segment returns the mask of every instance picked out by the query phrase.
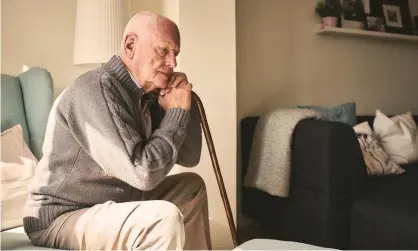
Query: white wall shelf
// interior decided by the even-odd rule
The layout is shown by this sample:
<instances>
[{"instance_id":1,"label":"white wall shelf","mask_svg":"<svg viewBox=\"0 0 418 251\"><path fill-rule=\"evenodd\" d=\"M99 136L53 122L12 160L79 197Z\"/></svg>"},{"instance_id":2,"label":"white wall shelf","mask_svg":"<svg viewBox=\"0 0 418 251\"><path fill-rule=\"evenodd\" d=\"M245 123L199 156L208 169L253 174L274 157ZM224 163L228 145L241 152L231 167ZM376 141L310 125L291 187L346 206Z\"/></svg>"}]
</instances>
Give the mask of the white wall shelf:
<instances>
[{"instance_id":1,"label":"white wall shelf","mask_svg":"<svg viewBox=\"0 0 418 251\"><path fill-rule=\"evenodd\" d=\"M344 28L339 28L325 27L327 28L320 27L316 32L317 35L340 36L362 37L375 39L382 40L387 40L400 41L418 44L418 36L406 35L389 33L364 30Z\"/></svg>"}]
</instances>

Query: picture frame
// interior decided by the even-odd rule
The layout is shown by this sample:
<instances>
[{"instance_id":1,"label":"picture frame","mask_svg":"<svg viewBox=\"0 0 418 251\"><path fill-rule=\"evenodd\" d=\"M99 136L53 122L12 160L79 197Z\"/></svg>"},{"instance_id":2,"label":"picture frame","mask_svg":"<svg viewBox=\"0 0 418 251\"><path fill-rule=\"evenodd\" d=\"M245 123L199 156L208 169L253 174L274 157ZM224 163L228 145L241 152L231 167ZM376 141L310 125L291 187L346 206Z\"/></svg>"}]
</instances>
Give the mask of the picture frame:
<instances>
[{"instance_id":1,"label":"picture frame","mask_svg":"<svg viewBox=\"0 0 418 251\"><path fill-rule=\"evenodd\" d=\"M379 18L383 18L385 27L385 32L392 33L401 34L412 35L413 28L412 23L408 0L368 0L367 3L370 8L370 12L368 16Z\"/></svg>"},{"instance_id":2,"label":"picture frame","mask_svg":"<svg viewBox=\"0 0 418 251\"><path fill-rule=\"evenodd\" d=\"M402 16L400 7L395 5L392 5L382 4L383 12L387 28L388 27L403 28Z\"/></svg>"}]
</instances>

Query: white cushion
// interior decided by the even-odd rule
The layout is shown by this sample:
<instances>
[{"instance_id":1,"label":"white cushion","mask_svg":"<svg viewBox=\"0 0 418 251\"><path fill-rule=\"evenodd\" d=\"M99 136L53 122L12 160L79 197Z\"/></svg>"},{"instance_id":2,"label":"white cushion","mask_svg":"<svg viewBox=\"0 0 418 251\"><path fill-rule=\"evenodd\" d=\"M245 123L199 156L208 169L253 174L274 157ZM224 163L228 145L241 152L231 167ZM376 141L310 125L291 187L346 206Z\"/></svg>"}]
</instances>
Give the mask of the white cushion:
<instances>
[{"instance_id":1,"label":"white cushion","mask_svg":"<svg viewBox=\"0 0 418 251\"><path fill-rule=\"evenodd\" d=\"M381 143L382 147L389 156L389 158L398 164L406 164L416 162L418 159L418 129L411 112L404 113L390 118L377 109L373 125L376 136Z\"/></svg>"},{"instance_id":2,"label":"white cushion","mask_svg":"<svg viewBox=\"0 0 418 251\"><path fill-rule=\"evenodd\" d=\"M28 185L34 174L35 169L38 162L36 158L26 144L24 140L22 129L20 125L17 125L4 131L1 135L1 228L2 230L24 225L23 224L23 211L28 193Z\"/></svg>"},{"instance_id":3,"label":"white cushion","mask_svg":"<svg viewBox=\"0 0 418 251\"><path fill-rule=\"evenodd\" d=\"M400 174L406 172L399 165L389 158L389 155L384 151L370 126L368 122L364 122L353 127L355 132L356 132L358 141L360 146L367 169L368 175L373 176L393 175Z\"/></svg>"},{"instance_id":4,"label":"white cushion","mask_svg":"<svg viewBox=\"0 0 418 251\"><path fill-rule=\"evenodd\" d=\"M254 239L243 243L234 249L232 249L237 251L242 250L328 250L336 250L334 249L326 248L308 244L296 242L286 241L267 239Z\"/></svg>"}]
</instances>

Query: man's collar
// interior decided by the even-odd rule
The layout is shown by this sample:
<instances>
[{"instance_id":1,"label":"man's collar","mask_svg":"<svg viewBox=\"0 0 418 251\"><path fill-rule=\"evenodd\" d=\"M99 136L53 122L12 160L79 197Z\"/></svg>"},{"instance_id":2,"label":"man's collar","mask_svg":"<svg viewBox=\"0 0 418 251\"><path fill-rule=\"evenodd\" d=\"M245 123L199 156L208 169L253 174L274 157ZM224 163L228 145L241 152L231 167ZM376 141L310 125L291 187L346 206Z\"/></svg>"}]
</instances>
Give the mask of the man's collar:
<instances>
[{"instance_id":1,"label":"man's collar","mask_svg":"<svg viewBox=\"0 0 418 251\"><path fill-rule=\"evenodd\" d=\"M133 81L138 87L139 88L141 89L142 87L139 83L131 73L127 67L125 66L121 60L120 56L119 55L117 56L118 58L122 63L126 69Z\"/></svg>"}]
</instances>

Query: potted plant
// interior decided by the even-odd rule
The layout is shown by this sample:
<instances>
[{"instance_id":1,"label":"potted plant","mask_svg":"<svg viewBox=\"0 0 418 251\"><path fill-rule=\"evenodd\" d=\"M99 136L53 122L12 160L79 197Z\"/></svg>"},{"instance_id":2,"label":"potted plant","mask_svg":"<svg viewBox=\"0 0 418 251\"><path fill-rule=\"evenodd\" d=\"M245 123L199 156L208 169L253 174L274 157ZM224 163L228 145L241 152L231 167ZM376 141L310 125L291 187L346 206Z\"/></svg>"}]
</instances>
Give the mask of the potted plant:
<instances>
[{"instance_id":1,"label":"potted plant","mask_svg":"<svg viewBox=\"0 0 418 251\"><path fill-rule=\"evenodd\" d=\"M343 12L339 0L318 0L316 5L315 12L322 18L322 22L325 27L337 27L338 20L341 16Z\"/></svg>"}]
</instances>

